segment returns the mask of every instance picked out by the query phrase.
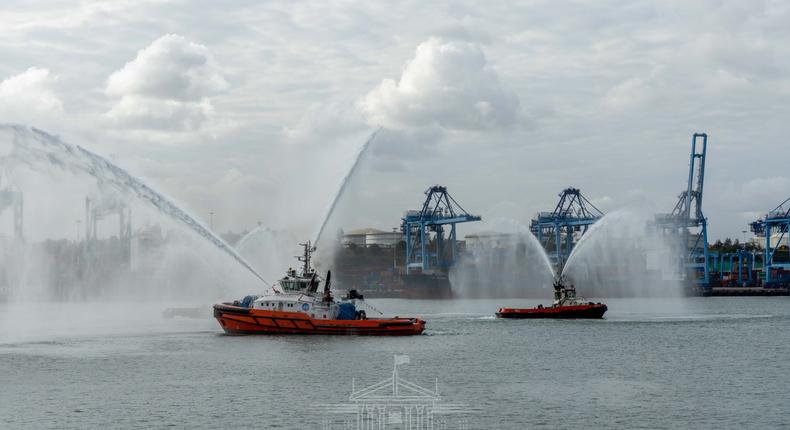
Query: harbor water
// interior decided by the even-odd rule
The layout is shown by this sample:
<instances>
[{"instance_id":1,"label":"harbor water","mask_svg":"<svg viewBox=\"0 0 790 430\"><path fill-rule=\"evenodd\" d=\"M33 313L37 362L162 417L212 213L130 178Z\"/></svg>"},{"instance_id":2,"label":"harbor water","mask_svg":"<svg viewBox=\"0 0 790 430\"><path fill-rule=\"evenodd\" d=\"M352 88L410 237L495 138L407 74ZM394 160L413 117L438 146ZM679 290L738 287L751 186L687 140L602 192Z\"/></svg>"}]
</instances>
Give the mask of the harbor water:
<instances>
[{"instance_id":1,"label":"harbor water","mask_svg":"<svg viewBox=\"0 0 790 430\"><path fill-rule=\"evenodd\" d=\"M271 428L292 429L359 428L350 397L353 391L393 377L394 360L398 361L398 377L440 394L433 407L452 412L434 417L433 428L505 429L536 428L586 429L591 428L655 429L698 428L781 428L790 425L790 360L790 298L606 299L609 309L604 320L502 320L492 317L499 306L537 305L536 300L455 300L439 301L371 300L372 305L390 315L419 315L428 322L425 335L401 338L280 336L225 336L205 306L205 318L163 318L162 311L171 304L107 303L0 305L0 429L161 428ZM387 428L406 428L403 419L387 415Z\"/></svg>"}]
</instances>

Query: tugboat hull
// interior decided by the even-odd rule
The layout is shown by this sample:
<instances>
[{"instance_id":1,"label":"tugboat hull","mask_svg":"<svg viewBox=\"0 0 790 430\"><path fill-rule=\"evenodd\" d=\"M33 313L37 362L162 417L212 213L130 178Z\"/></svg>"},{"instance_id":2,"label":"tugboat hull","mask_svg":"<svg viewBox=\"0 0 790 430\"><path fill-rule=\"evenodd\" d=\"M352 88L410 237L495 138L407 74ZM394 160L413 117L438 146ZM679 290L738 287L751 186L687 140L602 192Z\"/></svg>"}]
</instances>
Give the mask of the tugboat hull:
<instances>
[{"instance_id":1,"label":"tugboat hull","mask_svg":"<svg viewBox=\"0 0 790 430\"><path fill-rule=\"evenodd\" d=\"M236 306L229 304L215 304L214 309L214 315L226 333L237 335L268 334L340 335L399 336L417 335L422 333L426 322L417 318L398 318L351 320L337 320L315 319L304 313L260 310Z\"/></svg>"},{"instance_id":2,"label":"tugboat hull","mask_svg":"<svg viewBox=\"0 0 790 430\"><path fill-rule=\"evenodd\" d=\"M495 315L499 318L532 319L601 319L608 308L603 304L589 304L591 305L562 306L539 308L500 308Z\"/></svg>"}]
</instances>

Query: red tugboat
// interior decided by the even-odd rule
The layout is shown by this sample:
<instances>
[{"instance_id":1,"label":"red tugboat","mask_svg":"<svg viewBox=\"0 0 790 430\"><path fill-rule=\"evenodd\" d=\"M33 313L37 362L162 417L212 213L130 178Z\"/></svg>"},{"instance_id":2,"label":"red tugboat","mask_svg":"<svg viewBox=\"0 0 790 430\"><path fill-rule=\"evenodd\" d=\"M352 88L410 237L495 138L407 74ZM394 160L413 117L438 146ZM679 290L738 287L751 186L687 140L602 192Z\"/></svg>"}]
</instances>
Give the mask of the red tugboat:
<instances>
[{"instance_id":1,"label":"red tugboat","mask_svg":"<svg viewBox=\"0 0 790 430\"><path fill-rule=\"evenodd\" d=\"M550 307L543 307L543 305L533 308L500 308L496 313L497 318L546 318L569 319L601 319L608 308L605 304L590 302L581 297L577 297L575 287L567 282L562 275L554 283L554 304Z\"/></svg>"},{"instance_id":2,"label":"red tugboat","mask_svg":"<svg viewBox=\"0 0 790 430\"><path fill-rule=\"evenodd\" d=\"M322 294L317 292L321 280L310 266L311 254L315 249L309 242L304 245L304 255L298 258L303 264L302 272L298 275L295 269L289 269L285 277L279 280L267 294L248 296L239 301L214 304L214 316L227 334L306 334L404 336L422 334L426 322L418 318L367 318L364 310L358 310L356 305L364 303L364 297L355 290L350 290L347 296L338 301L333 298L330 289L331 272L328 271Z\"/></svg>"}]
</instances>

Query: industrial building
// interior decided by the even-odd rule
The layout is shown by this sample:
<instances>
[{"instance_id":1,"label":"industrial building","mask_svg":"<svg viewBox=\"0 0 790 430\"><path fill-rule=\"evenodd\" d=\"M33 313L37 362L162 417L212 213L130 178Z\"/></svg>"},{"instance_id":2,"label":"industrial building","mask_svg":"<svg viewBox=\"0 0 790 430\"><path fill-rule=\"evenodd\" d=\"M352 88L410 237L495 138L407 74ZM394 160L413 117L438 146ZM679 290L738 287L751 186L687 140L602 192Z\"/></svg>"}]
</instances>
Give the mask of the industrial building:
<instances>
[{"instance_id":1,"label":"industrial building","mask_svg":"<svg viewBox=\"0 0 790 430\"><path fill-rule=\"evenodd\" d=\"M788 235L783 233L775 233L768 237L767 242L769 248L776 248L785 247L785 248L789 246ZM761 236L756 235L748 239L748 243L755 247L759 249L766 249L766 238L764 234Z\"/></svg>"},{"instance_id":2,"label":"industrial building","mask_svg":"<svg viewBox=\"0 0 790 430\"><path fill-rule=\"evenodd\" d=\"M373 228L362 228L347 232L342 235L342 245L347 246L372 247L380 247L391 248L404 240L402 232L396 231L389 232Z\"/></svg>"}]
</instances>

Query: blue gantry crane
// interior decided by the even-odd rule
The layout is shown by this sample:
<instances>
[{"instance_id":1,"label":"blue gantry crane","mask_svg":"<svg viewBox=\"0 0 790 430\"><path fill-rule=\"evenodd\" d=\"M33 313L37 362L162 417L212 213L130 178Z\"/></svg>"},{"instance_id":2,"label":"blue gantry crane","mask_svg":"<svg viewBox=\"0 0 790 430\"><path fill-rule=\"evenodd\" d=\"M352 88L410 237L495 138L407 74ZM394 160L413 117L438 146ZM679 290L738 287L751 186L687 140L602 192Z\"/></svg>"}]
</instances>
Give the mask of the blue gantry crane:
<instances>
[{"instance_id":1,"label":"blue gantry crane","mask_svg":"<svg viewBox=\"0 0 790 430\"><path fill-rule=\"evenodd\" d=\"M744 249L739 249L734 252L709 252L709 259L710 267L720 274L729 273L728 283L738 286L753 285L755 280L753 275L755 264L755 252Z\"/></svg>"},{"instance_id":2,"label":"blue gantry crane","mask_svg":"<svg viewBox=\"0 0 790 430\"><path fill-rule=\"evenodd\" d=\"M549 255L556 268L561 268L569 256L575 243L574 234L583 235L591 225L601 218L604 214L583 195L578 188L568 187L559 194L560 199L553 212L541 212L531 221L530 228L532 232L538 239L545 249L551 250L550 245L553 241L554 249Z\"/></svg>"},{"instance_id":3,"label":"blue gantry crane","mask_svg":"<svg viewBox=\"0 0 790 430\"><path fill-rule=\"evenodd\" d=\"M447 191L447 187L436 185L425 191L426 198L420 210L407 211L402 220L401 228L405 236L406 250L406 275L417 268L423 273L428 273L432 270L437 269L445 271L454 264L458 256L456 224L481 220L481 216L471 215L462 208ZM449 237L445 238L445 229L449 225Z\"/></svg>"},{"instance_id":4,"label":"blue gantry crane","mask_svg":"<svg viewBox=\"0 0 790 430\"><path fill-rule=\"evenodd\" d=\"M777 249L781 247L783 239L788 236L790 229L790 198L788 198L770 212L763 218L751 223L750 226L755 235L760 237L764 237L765 242L763 252L763 268L765 275L765 283L766 287L771 287L778 283L786 283L790 282L787 275L783 276L779 276L779 271L775 269L782 269L786 270L790 268L790 264L786 263L778 263L773 260Z\"/></svg>"},{"instance_id":5,"label":"blue gantry crane","mask_svg":"<svg viewBox=\"0 0 790 430\"><path fill-rule=\"evenodd\" d=\"M678 250L678 273L687 279L690 274L696 286L701 286L703 290L708 290L710 286L708 261L709 257L707 234L707 221L702 210L704 177L707 142L708 137L706 133L695 133L692 138L687 188L678 197L678 201L671 214L656 214L655 219L655 225L671 238Z\"/></svg>"}]
</instances>

